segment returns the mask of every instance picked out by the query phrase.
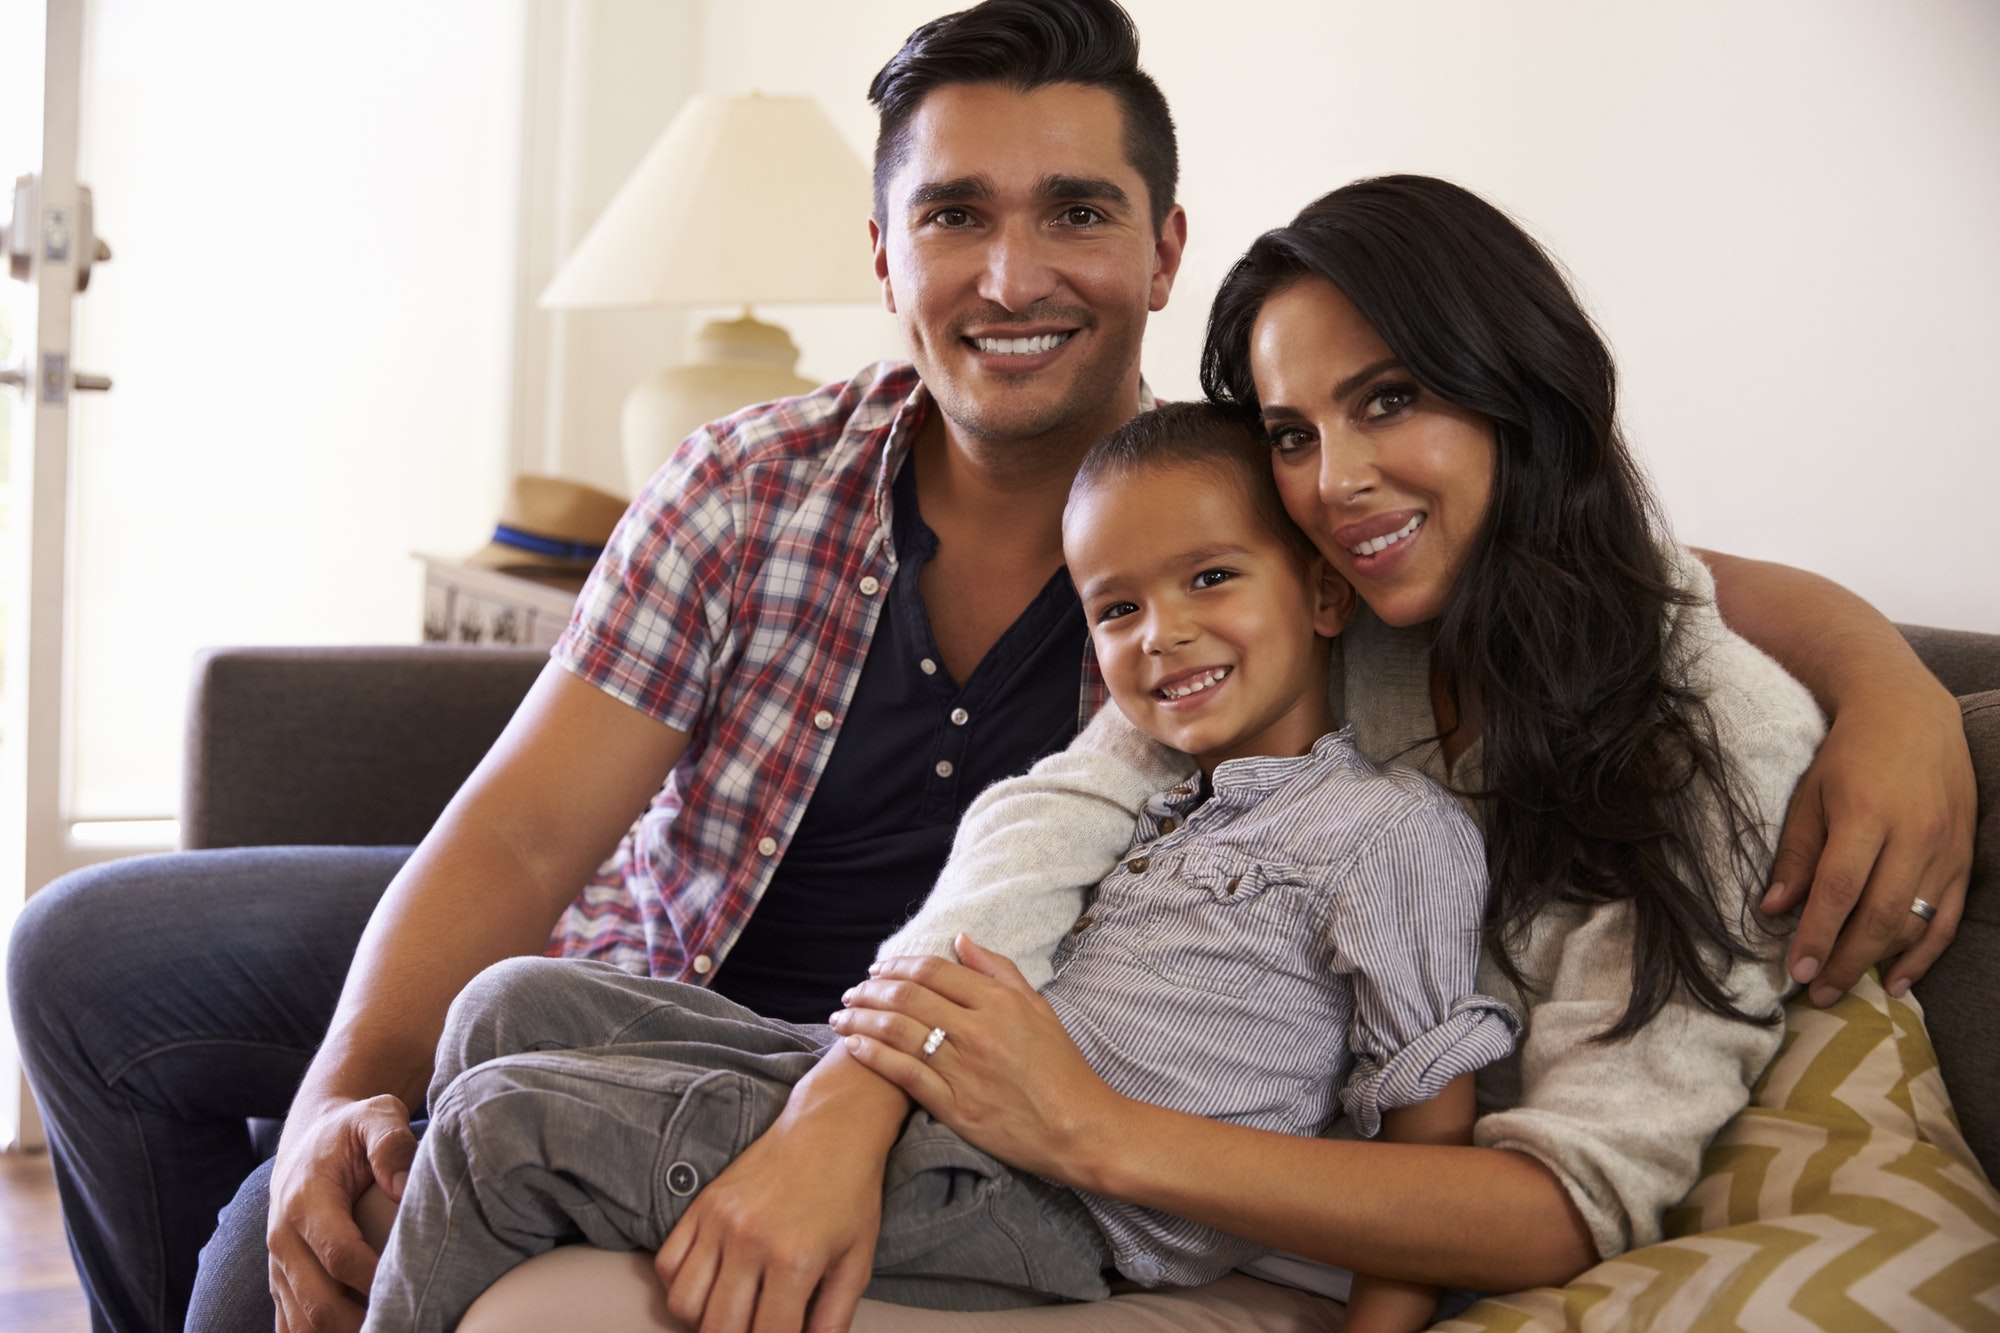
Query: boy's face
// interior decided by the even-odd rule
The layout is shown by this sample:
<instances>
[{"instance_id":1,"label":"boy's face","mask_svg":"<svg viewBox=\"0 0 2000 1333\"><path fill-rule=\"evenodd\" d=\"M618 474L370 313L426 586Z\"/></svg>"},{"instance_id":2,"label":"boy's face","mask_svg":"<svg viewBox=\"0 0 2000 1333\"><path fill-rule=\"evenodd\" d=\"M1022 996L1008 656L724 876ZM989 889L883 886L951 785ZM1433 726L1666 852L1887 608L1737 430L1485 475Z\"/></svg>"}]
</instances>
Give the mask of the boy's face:
<instances>
[{"instance_id":1,"label":"boy's face","mask_svg":"<svg viewBox=\"0 0 2000 1333\"><path fill-rule=\"evenodd\" d=\"M1304 754L1333 724L1327 701L1327 638L1339 631L1352 604L1352 592L1315 557L1308 561L1260 520L1239 482L1220 469L1176 464L1105 476L1072 499L1063 523L1066 560L1082 601L1099 662L1115 703L1136 726L1161 742L1194 756L1206 772L1236 756Z\"/></svg>"}]
</instances>

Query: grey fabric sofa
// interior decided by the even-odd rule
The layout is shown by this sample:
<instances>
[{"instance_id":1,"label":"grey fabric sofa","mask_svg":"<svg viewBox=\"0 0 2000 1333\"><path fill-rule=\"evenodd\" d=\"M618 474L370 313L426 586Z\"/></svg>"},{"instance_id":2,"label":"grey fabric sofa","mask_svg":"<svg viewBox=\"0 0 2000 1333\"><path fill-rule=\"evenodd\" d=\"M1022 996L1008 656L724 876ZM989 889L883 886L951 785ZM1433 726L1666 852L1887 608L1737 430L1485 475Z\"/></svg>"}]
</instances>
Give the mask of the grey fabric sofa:
<instances>
[{"instance_id":1,"label":"grey fabric sofa","mask_svg":"<svg viewBox=\"0 0 2000 1333\"><path fill-rule=\"evenodd\" d=\"M414 647L217 649L196 662L189 715L182 844L189 848L298 844L391 845L418 842L504 725L546 659L542 651ZM1974 871L1965 914L1955 942L1917 989L1962 1128L1990 1178L2000 1182L2000 979L2000 635L1903 626L1922 659L1960 701L1979 784L1979 820Z\"/></svg>"}]
</instances>

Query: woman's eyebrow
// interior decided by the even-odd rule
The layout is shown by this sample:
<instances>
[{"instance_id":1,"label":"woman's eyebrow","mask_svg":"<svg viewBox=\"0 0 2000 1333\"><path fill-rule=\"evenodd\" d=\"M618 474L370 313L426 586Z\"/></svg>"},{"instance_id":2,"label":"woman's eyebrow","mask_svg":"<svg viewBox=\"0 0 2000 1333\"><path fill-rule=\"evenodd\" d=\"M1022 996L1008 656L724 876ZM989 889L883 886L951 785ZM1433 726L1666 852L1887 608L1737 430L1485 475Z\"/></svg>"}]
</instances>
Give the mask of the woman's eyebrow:
<instances>
[{"instance_id":1,"label":"woman's eyebrow","mask_svg":"<svg viewBox=\"0 0 2000 1333\"><path fill-rule=\"evenodd\" d=\"M1334 401L1345 400L1376 376L1390 369L1406 369L1399 357L1392 356L1375 362L1336 384L1333 394Z\"/></svg>"}]
</instances>

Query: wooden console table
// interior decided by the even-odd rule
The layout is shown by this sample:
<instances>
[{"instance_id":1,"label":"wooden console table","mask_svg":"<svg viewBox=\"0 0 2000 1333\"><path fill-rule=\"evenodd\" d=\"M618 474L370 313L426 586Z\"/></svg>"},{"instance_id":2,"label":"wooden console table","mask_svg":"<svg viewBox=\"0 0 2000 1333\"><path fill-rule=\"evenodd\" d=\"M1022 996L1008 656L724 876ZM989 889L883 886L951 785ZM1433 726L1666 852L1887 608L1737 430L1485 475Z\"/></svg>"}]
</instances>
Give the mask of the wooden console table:
<instances>
[{"instance_id":1,"label":"wooden console table","mask_svg":"<svg viewBox=\"0 0 2000 1333\"><path fill-rule=\"evenodd\" d=\"M582 574L557 578L529 578L466 565L454 559L418 554L425 567L423 641L464 645L548 647L554 644L564 628L585 579Z\"/></svg>"}]
</instances>

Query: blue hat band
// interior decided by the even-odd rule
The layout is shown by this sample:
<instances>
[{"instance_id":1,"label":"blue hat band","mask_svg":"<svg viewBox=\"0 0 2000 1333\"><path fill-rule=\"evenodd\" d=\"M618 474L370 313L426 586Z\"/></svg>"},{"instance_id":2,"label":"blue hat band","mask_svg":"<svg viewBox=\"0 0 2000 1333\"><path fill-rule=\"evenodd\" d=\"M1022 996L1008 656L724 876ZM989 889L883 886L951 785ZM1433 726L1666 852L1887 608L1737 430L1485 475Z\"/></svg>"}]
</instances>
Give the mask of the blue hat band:
<instances>
[{"instance_id":1,"label":"blue hat band","mask_svg":"<svg viewBox=\"0 0 2000 1333\"><path fill-rule=\"evenodd\" d=\"M601 555L604 549L603 545L554 539L527 532L502 524L496 526L493 539L496 543L549 557L581 561L594 560Z\"/></svg>"}]
</instances>

